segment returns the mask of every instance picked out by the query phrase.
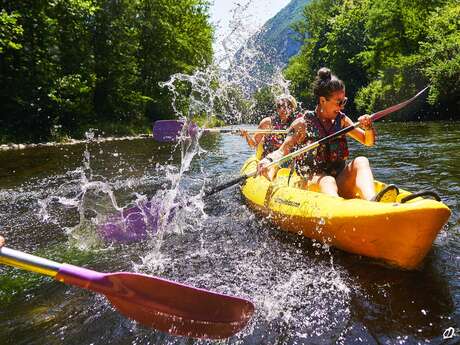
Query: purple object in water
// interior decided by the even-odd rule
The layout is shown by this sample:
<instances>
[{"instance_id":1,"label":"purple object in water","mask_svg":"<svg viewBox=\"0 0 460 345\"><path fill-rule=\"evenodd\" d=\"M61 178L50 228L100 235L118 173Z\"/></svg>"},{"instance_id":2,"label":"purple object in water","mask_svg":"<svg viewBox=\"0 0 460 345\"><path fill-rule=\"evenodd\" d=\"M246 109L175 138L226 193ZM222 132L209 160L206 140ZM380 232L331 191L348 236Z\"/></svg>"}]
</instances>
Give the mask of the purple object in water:
<instances>
[{"instance_id":1,"label":"purple object in water","mask_svg":"<svg viewBox=\"0 0 460 345\"><path fill-rule=\"evenodd\" d=\"M155 122L153 128L153 137L155 141L162 142L167 142L176 141L179 136L184 125L184 121L174 120L159 120Z\"/></svg>"},{"instance_id":2,"label":"purple object in water","mask_svg":"<svg viewBox=\"0 0 460 345\"><path fill-rule=\"evenodd\" d=\"M125 243L136 242L144 240L149 236L155 235L160 225L160 218L162 211L163 213L161 200L152 201L125 209L119 214L111 215L106 222L98 227L99 232L104 239L110 242L118 242ZM176 208L174 206L169 212L168 222L169 220L170 222L175 215Z\"/></svg>"},{"instance_id":3,"label":"purple object in water","mask_svg":"<svg viewBox=\"0 0 460 345\"><path fill-rule=\"evenodd\" d=\"M185 124L185 122L181 120L159 120L155 122L153 128L153 137L155 141L162 142L172 142L177 141L181 134L183 128ZM188 126L187 130L190 137L195 138L199 130L198 125L193 122L188 122Z\"/></svg>"},{"instance_id":4,"label":"purple object in water","mask_svg":"<svg viewBox=\"0 0 460 345\"><path fill-rule=\"evenodd\" d=\"M190 122L189 126L188 127L188 133L191 138L195 138L197 135L199 130L199 126L193 122Z\"/></svg>"},{"instance_id":5,"label":"purple object in water","mask_svg":"<svg viewBox=\"0 0 460 345\"><path fill-rule=\"evenodd\" d=\"M99 231L104 239L113 242L121 242L126 243L140 241L146 239L150 233L150 235L155 234L158 228L160 208L150 202L144 204L125 209L121 213L110 216L106 223L99 226Z\"/></svg>"}]
</instances>

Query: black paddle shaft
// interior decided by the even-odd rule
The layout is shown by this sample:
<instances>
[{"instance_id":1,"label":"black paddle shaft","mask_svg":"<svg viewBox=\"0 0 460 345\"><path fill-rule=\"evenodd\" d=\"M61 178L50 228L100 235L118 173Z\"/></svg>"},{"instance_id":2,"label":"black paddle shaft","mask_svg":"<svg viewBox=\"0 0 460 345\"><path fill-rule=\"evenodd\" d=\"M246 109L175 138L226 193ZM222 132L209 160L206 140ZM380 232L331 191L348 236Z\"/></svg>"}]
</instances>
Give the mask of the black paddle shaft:
<instances>
[{"instance_id":1,"label":"black paddle shaft","mask_svg":"<svg viewBox=\"0 0 460 345\"><path fill-rule=\"evenodd\" d=\"M221 191L222 190L237 184L245 180L249 177L246 175L242 175L227 182L223 184L215 186L209 189L205 190L204 196L206 196L206 197Z\"/></svg>"}]
</instances>

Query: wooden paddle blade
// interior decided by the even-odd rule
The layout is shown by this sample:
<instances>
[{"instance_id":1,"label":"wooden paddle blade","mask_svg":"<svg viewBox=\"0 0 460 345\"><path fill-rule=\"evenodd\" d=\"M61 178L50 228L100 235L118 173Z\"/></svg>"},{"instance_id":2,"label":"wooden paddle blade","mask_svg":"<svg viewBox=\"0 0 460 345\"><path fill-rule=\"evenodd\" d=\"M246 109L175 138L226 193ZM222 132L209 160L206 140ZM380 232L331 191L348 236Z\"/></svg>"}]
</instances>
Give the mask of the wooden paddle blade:
<instances>
[{"instance_id":1,"label":"wooden paddle blade","mask_svg":"<svg viewBox=\"0 0 460 345\"><path fill-rule=\"evenodd\" d=\"M254 306L250 301L240 298L211 292L159 278L141 274L121 272L105 274L70 265L64 264L55 279L104 294L120 312L146 326L173 334L198 338L221 339L229 337L244 328L254 312Z\"/></svg>"}]
</instances>

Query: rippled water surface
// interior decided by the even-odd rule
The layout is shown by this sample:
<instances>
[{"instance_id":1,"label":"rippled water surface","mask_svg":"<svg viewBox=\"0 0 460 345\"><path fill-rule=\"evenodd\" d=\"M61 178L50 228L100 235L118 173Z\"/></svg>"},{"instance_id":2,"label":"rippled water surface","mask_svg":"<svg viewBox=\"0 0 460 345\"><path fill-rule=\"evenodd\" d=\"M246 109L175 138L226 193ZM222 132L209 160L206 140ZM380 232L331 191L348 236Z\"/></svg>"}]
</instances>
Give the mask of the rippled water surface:
<instances>
[{"instance_id":1,"label":"rippled water surface","mask_svg":"<svg viewBox=\"0 0 460 345\"><path fill-rule=\"evenodd\" d=\"M460 328L460 220L459 216L460 170L460 123L380 124L378 142L372 149L352 144L352 155L364 154L370 158L376 178L412 191L436 190L452 211L452 217L437 238L422 268L413 272L405 272L385 267L368 259L340 251L293 234L282 232L256 217L246 205L235 186L202 201L198 194L204 183L214 185L237 175L242 163L252 152L240 137L227 135L204 135L200 141L203 151L194 157L189 171L185 171L178 183L176 200L191 201L161 233L141 242L128 244L109 244L98 239L90 220L116 211L104 189L113 191L118 207L122 207L141 199L159 196L177 182L180 151L174 144L159 144L150 139L144 139L27 149L19 151L0 152L0 233L5 236L10 247L53 259L102 271L138 271L216 291L244 297L254 301L256 312L247 328L222 344L455 344L460 341L460 329L452 339L443 339L443 333L448 327ZM0 269L0 344L188 344L213 342L172 336L140 326L118 314L102 296L2 265ZM82 199L77 198L92 180L105 188L89 188Z\"/></svg>"}]
</instances>

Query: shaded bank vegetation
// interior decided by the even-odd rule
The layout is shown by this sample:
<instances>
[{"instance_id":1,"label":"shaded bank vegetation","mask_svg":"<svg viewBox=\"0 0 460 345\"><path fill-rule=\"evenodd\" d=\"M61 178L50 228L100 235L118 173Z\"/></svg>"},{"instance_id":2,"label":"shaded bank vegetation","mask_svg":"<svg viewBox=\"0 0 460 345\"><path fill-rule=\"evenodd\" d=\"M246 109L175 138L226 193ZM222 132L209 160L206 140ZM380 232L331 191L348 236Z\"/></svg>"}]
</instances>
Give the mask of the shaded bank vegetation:
<instances>
[{"instance_id":1,"label":"shaded bank vegetation","mask_svg":"<svg viewBox=\"0 0 460 345\"><path fill-rule=\"evenodd\" d=\"M152 120L171 116L169 93L158 86L158 82L167 80L171 74L179 72L191 73L196 67L209 64L212 58L212 29L209 23L209 2L204 0L41 0L1 0L0 29L0 142L23 141L59 140L66 136L82 137L85 131L92 127L102 130L109 134L125 134L147 130Z\"/></svg>"},{"instance_id":2,"label":"shaded bank vegetation","mask_svg":"<svg viewBox=\"0 0 460 345\"><path fill-rule=\"evenodd\" d=\"M0 142L35 142L47 140L61 140L67 137L81 138L89 128L97 128L109 135L145 132L154 120L173 117L169 91L158 84L176 73L189 73L212 63L212 31L209 19L210 0L0 0L2 6L0 12ZM350 101L346 111L352 114L375 111L412 96L427 84L433 85L426 102L419 102L419 109L394 114L408 120L408 113L415 119L460 119L460 4L458 0L311 0L303 10L303 18L293 26L297 37L303 37L301 51L291 59L284 73L291 82L291 93L303 102L304 108L311 108L314 103L310 85L318 69L326 65L345 81ZM242 118L246 122L256 121L273 111L274 90L265 87L254 94L252 100L246 99L238 86L225 92L230 102L217 102L215 112L229 122ZM176 90L184 94L190 93L185 84Z\"/></svg>"},{"instance_id":3,"label":"shaded bank vegetation","mask_svg":"<svg viewBox=\"0 0 460 345\"><path fill-rule=\"evenodd\" d=\"M303 19L294 25L294 29L304 37L304 43L299 54L291 59L285 73L286 77L292 81L292 92L310 107L314 101L310 85L318 69L323 66L328 66L346 83L348 95L357 107L351 111L368 112L380 109L411 96L428 84L432 86L426 103L417 113L417 117L432 119L460 119L460 2L456 0L313 0L304 8Z\"/></svg>"}]
</instances>

